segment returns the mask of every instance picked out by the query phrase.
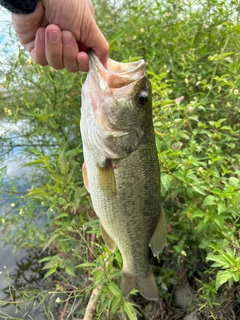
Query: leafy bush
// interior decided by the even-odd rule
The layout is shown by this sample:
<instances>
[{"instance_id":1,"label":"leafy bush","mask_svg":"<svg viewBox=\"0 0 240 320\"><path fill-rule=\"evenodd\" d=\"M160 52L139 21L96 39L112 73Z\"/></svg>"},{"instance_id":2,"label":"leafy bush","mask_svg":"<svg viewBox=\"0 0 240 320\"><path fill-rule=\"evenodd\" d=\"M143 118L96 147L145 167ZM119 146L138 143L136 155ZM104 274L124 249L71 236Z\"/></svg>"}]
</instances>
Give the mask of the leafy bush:
<instances>
[{"instance_id":1,"label":"leafy bush","mask_svg":"<svg viewBox=\"0 0 240 320\"><path fill-rule=\"evenodd\" d=\"M154 120L157 145L161 167L162 198L168 221L168 242L160 260L152 260L165 310L164 319L178 319L173 306L172 295L177 285L182 282L190 284L195 293L196 301L191 307L203 319L237 319L238 315L240 269L239 250L240 174L240 125L239 121L240 107L239 51L240 35L238 1L173 1L136 1L110 2L95 0L95 11L97 22L111 44L111 58L121 61L130 61L143 57L147 62L148 73L152 83ZM20 247L51 248L51 253L41 260L45 265L45 278L56 274L59 278L58 285L52 287L51 297L56 297L60 292L65 295L58 300L63 310L83 316L89 294L97 288L96 317L100 319L147 319L151 316L160 319L158 312L151 315L147 313L144 302L136 294L126 302L118 288L121 265L121 257L118 251L111 255L101 241L96 218L92 211L88 196L83 186L81 174L81 165L83 161L79 128L80 89L85 76L39 67L29 60L26 53L20 49L18 59L9 60L8 69L3 68L6 91L1 93L1 114L13 123L25 122L20 131L27 141L26 155L30 158L28 165L36 167L31 188L22 207L24 215L3 215L5 239ZM44 218L40 225L37 221L40 214L34 209L44 204L40 212ZM49 308L46 291L45 298L40 301ZM15 226L13 232L5 232ZM222 296L228 291L228 297ZM79 302L82 308L77 309Z\"/></svg>"}]
</instances>

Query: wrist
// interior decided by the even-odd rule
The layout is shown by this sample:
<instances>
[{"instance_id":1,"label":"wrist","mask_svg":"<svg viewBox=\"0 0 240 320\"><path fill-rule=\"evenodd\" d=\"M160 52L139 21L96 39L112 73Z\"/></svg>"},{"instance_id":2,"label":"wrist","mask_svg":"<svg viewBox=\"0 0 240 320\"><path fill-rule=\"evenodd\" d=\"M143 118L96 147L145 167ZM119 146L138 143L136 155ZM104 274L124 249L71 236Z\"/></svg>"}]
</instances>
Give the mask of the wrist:
<instances>
[{"instance_id":1,"label":"wrist","mask_svg":"<svg viewBox=\"0 0 240 320\"><path fill-rule=\"evenodd\" d=\"M0 0L0 5L4 6L5 8L14 13L21 14L28 14L32 13L35 9L38 2L38 0L16 0Z\"/></svg>"}]
</instances>

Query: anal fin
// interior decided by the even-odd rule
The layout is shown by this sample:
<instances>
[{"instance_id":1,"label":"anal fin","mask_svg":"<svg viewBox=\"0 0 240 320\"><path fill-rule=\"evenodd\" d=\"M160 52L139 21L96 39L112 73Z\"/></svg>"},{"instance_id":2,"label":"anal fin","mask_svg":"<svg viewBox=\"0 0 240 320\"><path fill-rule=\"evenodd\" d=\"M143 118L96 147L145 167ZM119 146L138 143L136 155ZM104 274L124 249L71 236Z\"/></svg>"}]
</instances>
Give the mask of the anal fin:
<instances>
[{"instance_id":1,"label":"anal fin","mask_svg":"<svg viewBox=\"0 0 240 320\"><path fill-rule=\"evenodd\" d=\"M165 216L165 213L161 205L160 208L160 215L159 220L152 236L150 243L151 249L152 251L154 256L157 256L163 249L165 245L167 233L167 228Z\"/></svg>"},{"instance_id":2,"label":"anal fin","mask_svg":"<svg viewBox=\"0 0 240 320\"><path fill-rule=\"evenodd\" d=\"M109 235L106 231L102 224L100 222L100 229L102 237L105 243L109 250L114 251L116 247L116 243L115 242Z\"/></svg>"}]
</instances>

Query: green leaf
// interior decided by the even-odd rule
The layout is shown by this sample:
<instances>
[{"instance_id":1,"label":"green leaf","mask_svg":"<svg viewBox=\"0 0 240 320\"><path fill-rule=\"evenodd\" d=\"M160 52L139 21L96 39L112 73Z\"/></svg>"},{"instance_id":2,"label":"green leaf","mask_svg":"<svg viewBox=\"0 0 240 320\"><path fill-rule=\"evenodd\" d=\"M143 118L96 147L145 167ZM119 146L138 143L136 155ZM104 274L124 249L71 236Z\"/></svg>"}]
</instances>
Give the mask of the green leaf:
<instances>
[{"instance_id":1,"label":"green leaf","mask_svg":"<svg viewBox=\"0 0 240 320\"><path fill-rule=\"evenodd\" d=\"M125 28L123 29L122 29L115 33L109 40L109 44L110 44L112 45L118 38L122 36L122 34L125 34L128 29L129 28Z\"/></svg>"},{"instance_id":2,"label":"green leaf","mask_svg":"<svg viewBox=\"0 0 240 320\"><path fill-rule=\"evenodd\" d=\"M74 273L73 269L68 266L67 267L66 265L65 270L68 275L76 277L75 273Z\"/></svg>"},{"instance_id":3,"label":"green leaf","mask_svg":"<svg viewBox=\"0 0 240 320\"><path fill-rule=\"evenodd\" d=\"M25 167L38 164L45 164L46 163L45 159L36 159L38 160L34 160L29 162L22 166Z\"/></svg>"},{"instance_id":4,"label":"green leaf","mask_svg":"<svg viewBox=\"0 0 240 320\"><path fill-rule=\"evenodd\" d=\"M217 204L216 203L215 201L215 197L211 195L208 195L204 200L203 205L205 206L209 206Z\"/></svg>"},{"instance_id":5,"label":"green leaf","mask_svg":"<svg viewBox=\"0 0 240 320\"><path fill-rule=\"evenodd\" d=\"M191 220L198 217L201 218L203 218L205 216L205 212L199 209L195 210L192 214L191 212L190 219Z\"/></svg>"},{"instance_id":6,"label":"green leaf","mask_svg":"<svg viewBox=\"0 0 240 320\"><path fill-rule=\"evenodd\" d=\"M51 275L51 274L55 273L56 269L55 267L51 269L45 274L44 279L45 279Z\"/></svg>"},{"instance_id":7,"label":"green leaf","mask_svg":"<svg viewBox=\"0 0 240 320\"><path fill-rule=\"evenodd\" d=\"M114 314L117 310L119 307L120 302L121 304L121 298L116 298L118 297L114 298L111 305L111 309L110 309L112 314Z\"/></svg>"},{"instance_id":8,"label":"green leaf","mask_svg":"<svg viewBox=\"0 0 240 320\"><path fill-rule=\"evenodd\" d=\"M230 279L233 278L233 275L231 271L227 270L222 270L218 271L216 278L216 290L218 290L220 286L226 282Z\"/></svg>"},{"instance_id":9,"label":"green leaf","mask_svg":"<svg viewBox=\"0 0 240 320\"><path fill-rule=\"evenodd\" d=\"M85 268L92 267L96 267L96 263L85 262L87 263L83 263L76 266L76 267Z\"/></svg>"},{"instance_id":10,"label":"green leaf","mask_svg":"<svg viewBox=\"0 0 240 320\"><path fill-rule=\"evenodd\" d=\"M36 188L31 190L30 190L27 195L29 197L35 195L40 195L45 196L49 194L43 189L41 188Z\"/></svg>"},{"instance_id":11,"label":"green leaf","mask_svg":"<svg viewBox=\"0 0 240 320\"><path fill-rule=\"evenodd\" d=\"M229 263L230 266L236 266L236 260L234 256L234 253L230 250L227 251L229 252L225 252L222 250L221 249L220 253L227 263Z\"/></svg>"},{"instance_id":12,"label":"green leaf","mask_svg":"<svg viewBox=\"0 0 240 320\"><path fill-rule=\"evenodd\" d=\"M131 303L127 301L124 301L124 303L123 308L127 315L129 319L130 320L137 320L136 310L132 307Z\"/></svg>"},{"instance_id":13,"label":"green leaf","mask_svg":"<svg viewBox=\"0 0 240 320\"><path fill-rule=\"evenodd\" d=\"M206 193L202 187L195 185L192 186L192 187L194 191L195 191L200 194L205 195L206 195Z\"/></svg>"},{"instance_id":14,"label":"green leaf","mask_svg":"<svg viewBox=\"0 0 240 320\"><path fill-rule=\"evenodd\" d=\"M178 246L174 245L176 246L173 246L174 250L179 254L181 253L182 249Z\"/></svg>"},{"instance_id":15,"label":"green leaf","mask_svg":"<svg viewBox=\"0 0 240 320\"><path fill-rule=\"evenodd\" d=\"M42 251L43 251L56 239L57 239L60 235L58 231L59 230L55 230L58 232L52 234L52 235L45 245Z\"/></svg>"},{"instance_id":16,"label":"green leaf","mask_svg":"<svg viewBox=\"0 0 240 320\"><path fill-rule=\"evenodd\" d=\"M175 172L174 175L175 178L176 176L176 179L183 181L181 182L186 182L186 175L181 172Z\"/></svg>"},{"instance_id":17,"label":"green leaf","mask_svg":"<svg viewBox=\"0 0 240 320\"><path fill-rule=\"evenodd\" d=\"M234 177L230 177L229 180L229 184L232 186L240 187L240 180L239 179Z\"/></svg>"},{"instance_id":18,"label":"green leaf","mask_svg":"<svg viewBox=\"0 0 240 320\"><path fill-rule=\"evenodd\" d=\"M224 202L219 202L217 205L218 210L218 214L222 214L221 213L226 211L226 206Z\"/></svg>"},{"instance_id":19,"label":"green leaf","mask_svg":"<svg viewBox=\"0 0 240 320\"><path fill-rule=\"evenodd\" d=\"M219 254L217 255L211 252L207 255L206 260L216 261L215 262L212 266L213 267L219 267L227 269L232 267L237 266L237 262L234 256L233 257L233 252L229 251L229 253L224 252L223 250L219 250Z\"/></svg>"},{"instance_id":20,"label":"green leaf","mask_svg":"<svg viewBox=\"0 0 240 320\"><path fill-rule=\"evenodd\" d=\"M40 263L52 260L53 258L53 256L49 256L44 258L39 260Z\"/></svg>"},{"instance_id":21,"label":"green leaf","mask_svg":"<svg viewBox=\"0 0 240 320\"><path fill-rule=\"evenodd\" d=\"M57 215L55 218L56 219L58 219L69 216L69 214L65 212L62 212L58 214Z\"/></svg>"},{"instance_id":22,"label":"green leaf","mask_svg":"<svg viewBox=\"0 0 240 320\"><path fill-rule=\"evenodd\" d=\"M121 291L115 283L111 281L108 285L109 289L115 297L120 298L122 296L122 292Z\"/></svg>"},{"instance_id":23,"label":"green leaf","mask_svg":"<svg viewBox=\"0 0 240 320\"><path fill-rule=\"evenodd\" d=\"M168 191L169 187L170 189L171 182L173 179L173 177L171 175L167 174L162 174L161 177L161 182L163 186L165 192Z\"/></svg>"}]
</instances>

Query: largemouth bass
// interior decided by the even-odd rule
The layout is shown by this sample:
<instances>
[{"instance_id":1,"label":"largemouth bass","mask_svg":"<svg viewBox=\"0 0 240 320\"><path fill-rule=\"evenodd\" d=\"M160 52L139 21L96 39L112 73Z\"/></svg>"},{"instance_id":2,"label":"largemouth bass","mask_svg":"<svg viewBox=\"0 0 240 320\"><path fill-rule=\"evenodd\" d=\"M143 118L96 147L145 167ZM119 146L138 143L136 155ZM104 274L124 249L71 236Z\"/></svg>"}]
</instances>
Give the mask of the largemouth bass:
<instances>
[{"instance_id":1,"label":"largemouth bass","mask_svg":"<svg viewBox=\"0 0 240 320\"><path fill-rule=\"evenodd\" d=\"M144 60L128 63L120 63L109 59L106 70L102 65L92 50L89 54L89 72L82 88L81 131L84 155L83 176L85 186L90 194L94 210L99 218L101 233L107 247L113 251L117 245L122 255L123 261L121 288L123 293L126 298L134 287L138 289L142 296L150 300L158 300L158 288L149 263L149 244L154 255L158 255L164 247L166 235L166 225L165 218L160 201L160 173L152 119L152 107L151 86L147 76Z\"/></svg>"}]
</instances>

